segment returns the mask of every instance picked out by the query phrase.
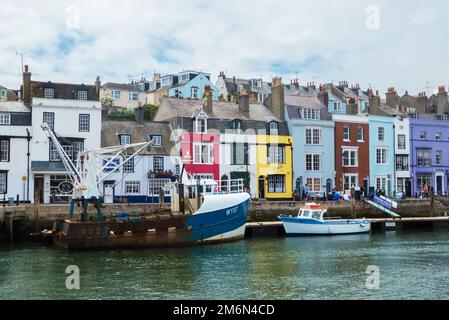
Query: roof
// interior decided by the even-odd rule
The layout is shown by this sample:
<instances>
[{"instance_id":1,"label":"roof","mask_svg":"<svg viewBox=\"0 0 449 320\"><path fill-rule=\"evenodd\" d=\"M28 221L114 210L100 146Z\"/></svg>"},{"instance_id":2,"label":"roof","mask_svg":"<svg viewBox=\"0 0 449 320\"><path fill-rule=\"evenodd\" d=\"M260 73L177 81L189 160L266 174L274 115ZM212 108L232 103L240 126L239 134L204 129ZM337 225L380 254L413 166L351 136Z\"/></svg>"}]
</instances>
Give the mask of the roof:
<instances>
[{"instance_id":1,"label":"roof","mask_svg":"<svg viewBox=\"0 0 449 320\"><path fill-rule=\"evenodd\" d=\"M0 102L0 112L31 112L31 109L26 106L25 106L23 102L15 101L6 101L4 102Z\"/></svg>"},{"instance_id":2,"label":"roof","mask_svg":"<svg viewBox=\"0 0 449 320\"><path fill-rule=\"evenodd\" d=\"M141 125L137 125L136 121L112 121L106 120L102 122L101 147L110 147L119 145L118 134L127 134L131 135L131 143L137 143L149 141L149 135L162 135L162 147L151 147L143 154L154 155L170 155L171 150L174 145L171 140L171 136L172 130L168 122L145 122Z\"/></svg>"},{"instance_id":3,"label":"roof","mask_svg":"<svg viewBox=\"0 0 449 320\"><path fill-rule=\"evenodd\" d=\"M275 120L279 121L270 109L264 105L260 104L249 104L249 116L244 115L239 109L239 105L228 102L219 102L213 101L213 114L208 114L209 118L224 119L231 120L236 119L247 120L266 121ZM164 97L155 119L159 121L164 121L178 117L192 117L203 109L203 100L194 100Z\"/></svg>"},{"instance_id":4,"label":"roof","mask_svg":"<svg viewBox=\"0 0 449 320\"><path fill-rule=\"evenodd\" d=\"M321 120L331 120L331 114L330 116L327 109L321 102L321 101L316 98L311 97L293 96L285 96L285 100L286 108L288 115L290 119L302 119L301 109L311 109L320 110L320 116Z\"/></svg>"},{"instance_id":5,"label":"roof","mask_svg":"<svg viewBox=\"0 0 449 320\"><path fill-rule=\"evenodd\" d=\"M92 101L98 101L99 99L96 85L77 84L63 83L55 83L50 81L46 82L36 81L31 81L32 95L33 98L44 98L44 88L54 88L54 99L76 99L76 94L78 90L87 91L87 100Z\"/></svg>"}]
</instances>

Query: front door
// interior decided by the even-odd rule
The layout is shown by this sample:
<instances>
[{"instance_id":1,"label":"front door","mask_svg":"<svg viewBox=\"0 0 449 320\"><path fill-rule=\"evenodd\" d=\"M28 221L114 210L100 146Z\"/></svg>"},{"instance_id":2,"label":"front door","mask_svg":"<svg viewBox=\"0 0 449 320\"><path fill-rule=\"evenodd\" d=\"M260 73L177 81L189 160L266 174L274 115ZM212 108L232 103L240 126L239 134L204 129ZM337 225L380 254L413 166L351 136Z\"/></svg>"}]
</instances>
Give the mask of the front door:
<instances>
[{"instance_id":1,"label":"front door","mask_svg":"<svg viewBox=\"0 0 449 320\"><path fill-rule=\"evenodd\" d=\"M265 197L265 179L262 175L260 178L259 176L259 187L258 185L259 193L259 197L260 199L264 199Z\"/></svg>"},{"instance_id":2,"label":"front door","mask_svg":"<svg viewBox=\"0 0 449 320\"><path fill-rule=\"evenodd\" d=\"M406 180L405 183L405 191L406 197L412 197L412 185L411 180Z\"/></svg>"},{"instance_id":3,"label":"front door","mask_svg":"<svg viewBox=\"0 0 449 320\"><path fill-rule=\"evenodd\" d=\"M234 180L243 179L243 185L248 188L249 188L248 173L249 172L231 172L231 180Z\"/></svg>"},{"instance_id":4,"label":"front door","mask_svg":"<svg viewBox=\"0 0 449 320\"><path fill-rule=\"evenodd\" d=\"M435 193L438 195L442 195L443 193L443 176L437 176L436 179L436 188Z\"/></svg>"},{"instance_id":5,"label":"front door","mask_svg":"<svg viewBox=\"0 0 449 320\"><path fill-rule=\"evenodd\" d=\"M35 176L34 179L34 200L35 202L44 203L44 177Z\"/></svg>"}]
</instances>

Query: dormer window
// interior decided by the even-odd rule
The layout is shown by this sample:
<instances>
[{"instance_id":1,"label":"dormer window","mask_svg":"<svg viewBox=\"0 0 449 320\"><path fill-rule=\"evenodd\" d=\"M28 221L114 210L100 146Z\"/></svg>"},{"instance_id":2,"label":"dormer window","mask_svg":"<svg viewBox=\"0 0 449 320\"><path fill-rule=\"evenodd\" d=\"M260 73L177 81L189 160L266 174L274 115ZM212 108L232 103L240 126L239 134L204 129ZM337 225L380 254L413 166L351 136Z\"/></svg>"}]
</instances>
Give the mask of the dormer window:
<instances>
[{"instance_id":1,"label":"dormer window","mask_svg":"<svg viewBox=\"0 0 449 320\"><path fill-rule=\"evenodd\" d=\"M180 82L187 82L191 79L189 79L189 74L187 73L185 74L181 74L180 77Z\"/></svg>"},{"instance_id":2,"label":"dormer window","mask_svg":"<svg viewBox=\"0 0 449 320\"><path fill-rule=\"evenodd\" d=\"M6 99L7 95L6 97L6 90L0 89L0 99Z\"/></svg>"},{"instance_id":3,"label":"dormer window","mask_svg":"<svg viewBox=\"0 0 449 320\"><path fill-rule=\"evenodd\" d=\"M207 116L204 112L200 112L202 113L199 113L195 120L195 132L198 133L207 133Z\"/></svg>"},{"instance_id":4,"label":"dormer window","mask_svg":"<svg viewBox=\"0 0 449 320\"><path fill-rule=\"evenodd\" d=\"M152 139L153 141L152 146L155 147L161 147L163 146L162 141L162 136L160 135L149 135L150 142Z\"/></svg>"},{"instance_id":5,"label":"dormer window","mask_svg":"<svg viewBox=\"0 0 449 320\"><path fill-rule=\"evenodd\" d=\"M233 129L235 133L241 133L242 131L242 121L237 119L235 120L233 120L231 124L232 128Z\"/></svg>"},{"instance_id":6,"label":"dormer window","mask_svg":"<svg viewBox=\"0 0 449 320\"><path fill-rule=\"evenodd\" d=\"M47 99L53 99L55 96L55 92L53 88L44 88L44 95L43 97Z\"/></svg>"},{"instance_id":7,"label":"dormer window","mask_svg":"<svg viewBox=\"0 0 449 320\"><path fill-rule=\"evenodd\" d=\"M0 113L0 125L10 125L11 123L11 115L8 113Z\"/></svg>"},{"instance_id":8,"label":"dormer window","mask_svg":"<svg viewBox=\"0 0 449 320\"><path fill-rule=\"evenodd\" d=\"M315 109L303 108L305 109L301 109L301 114L303 119L312 120L320 120L320 111L319 109Z\"/></svg>"},{"instance_id":9,"label":"dormer window","mask_svg":"<svg viewBox=\"0 0 449 320\"><path fill-rule=\"evenodd\" d=\"M127 145L131 144L131 135L129 134L120 134L119 137L119 141L120 145Z\"/></svg>"},{"instance_id":10,"label":"dormer window","mask_svg":"<svg viewBox=\"0 0 449 320\"><path fill-rule=\"evenodd\" d=\"M341 112L342 110L342 106L341 102L334 102L333 105L333 111L337 112Z\"/></svg>"},{"instance_id":11,"label":"dormer window","mask_svg":"<svg viewBox=\"0 0 449 320\"><path fill-rule=\"evenodd\" d=\"M279 133L279 126L278 122L274 121L273 121L269 123L269 134L272 135L278 135Z\"/></svg>"},{"instance_id":12,"label":"dormer window","mask_svg":"<svg viewBox=\"0 0 449 320\"><path fill-rule=\"evenodd\" d=\"M77 95L76 99L79 100L87 100L88 98L88 92L85 90L79 90L78 92L77 90Z\"/></svg>"},{"instance_id":13,"label":"dormer window","mask_svg":"<svg viewBox=\"0 0 449 320\"><path fill-rule=\"evenodd\" d=\"M166 77L168 78L164 78L162 79L162 83L161 85L165 87L166 86L168 86L172 84L172 77Z\"/></svg>"},{"instance_id":14,"label":"dormer window","mask_svg":"<svg viewBox=\"0 0 449 320\"><path fill-rule=\"evenodd\" d=\"M252 86L255 87L260 88L262 87L262 83L261 80L252 80Z\"/></svg>"}]
</instances>

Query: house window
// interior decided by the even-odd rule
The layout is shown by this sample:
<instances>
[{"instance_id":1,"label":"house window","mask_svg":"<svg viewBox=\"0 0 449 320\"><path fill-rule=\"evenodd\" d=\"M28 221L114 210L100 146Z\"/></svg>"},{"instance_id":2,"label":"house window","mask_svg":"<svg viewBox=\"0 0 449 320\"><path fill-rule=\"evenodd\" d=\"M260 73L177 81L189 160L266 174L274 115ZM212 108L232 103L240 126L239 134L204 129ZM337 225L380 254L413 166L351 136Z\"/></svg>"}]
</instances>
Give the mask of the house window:
<instances>
[{"instance_id":1,"label":"house window","mask_svg":"<svg viewBox=\"0 0 449 320\"><path fill-rule=\"evenodd\" d=\"M429 149L418 149L417 152L417 166L420 167L430 167L431 165L431 150Z\"/></svg>"},{"instance_id":2,"label":"house window","mask_svg":"<svg viewBox=\"0 0 449 320\"><path fill-rule=\"evenodd\" d=\"M448 115L446 114L442 114L441 117L441 121L448 121Z\"/></svg>"},{"instance_id":3,"label":"house window","mask_svg":"<svg viewBox=\"0 0 449 320\"><path fill-rule=\"evenodd\" d=\"M397 156L396 159L396 170L399 171L408 171L409 169L409 163L408 156Z\"/></svg>"},{"instance_id":4,"label":"house window","mask_svg":"<svg viewBox=\"0 0 449 320\"><path fill-rule=\"evenodd\" d=\"M168 196L170 195L170 191L168 187L171 181L170 179L149 179L148 182L149 189L148 191L148 195L153 196L157 196L159 195L159 191L160 189L164 190L164 194Z\"/></svg>"},{"instance_id":5,"label":"house window","mask_svg":"<svg viewBox=\"0 0 449 320\"><path fill-rule=\"evenodd\" d=\"M257 99L259 103L263 103L265 100L265 95L262 93L258 93L257 95Z\"/></svg>"},{"instance_id":6,"label":"house window","mask_svg":"<svg viewBox=\"0 0 449 320\"><path fill-rule=\"evenodd\" d=\"M194 144L194 164L213 164L213 144Z\"/></svg>"},{"instance_id":7,"label":"house window","mask_svg":"<svg viewBox=\"0 0 449 320\"><path fill-rule=\"evenodd\" d=\"M399 135L398 136L398 149L404 150L405 148L406 150L406 136L401 134Z\"/></svg>"},{"instance_id":8,"label":"house window","mask_svg":"<svg viewBox=\"0 0 449 320\"><path fill-rule=\"evenodd\" d=\"M128 96L129 101L138 101L139 96L138 92L130 92L129 91Z\"/></svg>"},{"instance_id":9,"label":"house window","mask_svg":"<svg viewBox=\"0 0 449 320\"><path fill-rule=\"evenodd\" d=\"M322 134L321 133L321 129L313 128L307 128L305 129L306 145L321 145L322 143L321 138Z\"/></svg>"},{"instance_id":10,"label":"house window","mask_svg":"<svg viewBox=\"0 0 449 320\"><path fill-rule=\"evenodd\" d=\"M249 163L248 158L248 144L246 143L232 143L231 146L231 164L234 165L248 165Z\"/></svg>"},{"instance_id":11,"label":"house window","mask_svg":"<svg viewBox=\"0 0 449 320\"><path fill-rule=\"evenodd\" d=\"M81 90L77 92L77 100L87 100L88 98L88 92L85 90Z\"/></svg>"},{"instance_id":12,"label":"house window","mask_svg":"<svg viewBox=\"0 0 449 320\"><path fill-rule=\"evenodd\" d=\"M312 120L320 120L320 110L316 109L308 109L306 108L301 110L302 116L303 119Z\"/></svg>"},{"instance_id":13,"label":"house window","mask_svg":"<svg viewBox=\"0 0 449 320\"><path fill-rule=\"evenodd\" d=\"M163 146L162 141L162 136L160 135L151 135L150 138L150 140L153 140L152 146L155 147L161 147Z\"/></svg>"},{"instance_id":14,"label":"house window","mask_svg":"<svg viewBox=\"0 0 449 320\"><path fill-rule=\"evenodd\" d=\"M125 184L125 193L129 195L136 195L140 194L140 181L126 181Z\"/></svg>"},{"instance_id":15,"label":"house window","mask_svg":"<svg viewBox=\"0 0 449 320\"><path fill-rule=\"evenodd\" d=\"M162 86L168 86L172 84L172 77L166 77L168 78L163 78L162 81Z\"/></svg>"},{"instance_id":16,"label":"house window","mask_svg":"<svg viewBox=\"0 0 449 320\"><path fill-rule=\"evenodd\" d=\"M422 140L426 140L427 138L427 132L423 131L421 132L420 133L420 139Z\"/></svg>"},{"instance_id":17,"label":"house window","mask_svg":"<svg viewBox=\"0 0 449 320\"><path fill-rule=\"evenodd\" d=\"M384 141L385 139L385 128L383 127L379 127L378 130L378 141Z\"/></svg>"},{"instance_id":18,"label":"house window","mask_svg":"<svg viewBox=\"0 0 449 320\"><path fill-rule=\"evenodd\" d=\"M0 141L0 162L9 162L10 146L10 141L5 139L1 140Z\"/></svg>"},{"instance_id":19,"label":"house window","mask_svg":"<svg viewBox=\"0 0 449 320\"><path fill-rule=\"evenodd\" d=\"M306 171L320 171L321 169L321 154L306 154Z\"/></svg>"},{"instance_id":20,"label":"house window","mask_svg":"<svg viewBox=\"0 0 449 320\"><path fill-rule=\"evenodd\" d=\"M442 133L441 132L437 132L435 135L435 140L440 141L442 140Z\"/></svg>"},{"instance_id":21,"label":"house window","mask_svg":"<svg viewBox=\"0 0 449 320\"><path fill-rule=\"evenodd\" d=\"M80 114L79 117L79 132L89 132L90 130L90 115L88 114Z\"/></svg>"},{"instance_id":22,"label":"house window","mask_svg":"<svg viewBox=\"0 0 449 320\"><path fill-rule=\"evenodd\" d=\"M271 164L285 164L285 146L272 145L268 145L268 163Z\"/></svg>"},{"instance_id":23,"label":"house window","mask_svg":"<svg viewBox=\"0 0 449 320\"><path fill-rule=\"evenodd\" d=\"M231 124L232 128L233 129L235 133L242 133L242 122L243 121L235 119L237 120L233 120Z\"/></svg>"},{"instance_id":24,"label":"house window","mask_svg":"<svg viewBox=\"0 0 449 320\"><path fill-rule=\"evenodd\" d=\"M120 100L121 96L121 91L117 90L112 90L111 95L113 100Z\"/></svg>"},{"instance_id":25,"label":"house window","mask_svg":"<svg viewBox=\"0 0 449 320\"><path fill-rule=\"evenodd\" d=\"M11 115L8 113L0 113L0 125L10 125L11 123Z\"/></svg>"},{"instance_id":26,"label":"house window","mask_svg":"<svg viewBox=\"0 0 449 320\"><path fill-rule=\"evenodd\" d=\"M364 142L364 129L363 127L359 127L357 131L357 136L358 142Z\"/></svg>"},{"instance_id":27,"label":"house window","mask_svg":"<svg viewBox=\"0 0 449 320\"><path fill-rule=\"evenodd\" d=\"M243 91L244 87L243 84L239 84L238 87L238 91L239 93Z\"/></svg>"},{"instance_id":28,"label":"house window","mask_svg":"<svg viewBox=\"0 0 449 320\"><path fill-rule=\"evenodd\" d=\"M131 158L128 162L124 162L128 159L126 157L123 162L123 172L126 173L134 173L134 158Z\"/></svg>"},{"instance_id":29,"label":"house window","mask_svg":"<svg viewBox=\"0 0 449 320\"><path fill-rule=\"evenodd\" d=\"M432 175L430 174L421 174L417 175L417 188L422 191L422 189L424 185L425 184L430 185L428 186L432 185Z\"/></svg>"},{"instance_id":30,"label":"house window","mask_svg":"<svg viewBox=\"0 0 449 320\"><path fill-rule=\"evenodd\" d=\"M4 194L7 193L7 172L3 171L0 171L0 194Z\"/></svg>"},{"instance_id":31,"label":"house window","mask_svg":"<svg viewBox=\"0 0 449 320\"><path fill-rule=\"evenodd\" d=\"M350 141L350 128L346 126L343 129L343 137L344 141Z\"/></svg>"},{"instance_id":32,"label":"house window","mask_svg":"<svg viewBox=\"0 0 449 320\"><path fill-rule=\"evenodd\" d=\"M344 191L349 190L358 186L358 175L356 174L345 174L344 179Z\"/></svg>"},{"instance_id":33,"label":"house window","mask_svg":"<svg viewBox=\"0 0 449 320\"><path fill-rule=\"evenodd\" d=\"M358 167L358 150L356 149L343 149L343 166L346 167Z\"/></svg>"},{"instance_id":34,"label":"house window","mask_svg":"<svg viewBox=\"0 0 449 320\"><path fill-rule=\"evenodd\" d=\"M376 151L376 164L379 164L383 165L387 164L387 148L377 148Z\"/></svg>"},{"instance_id":35,"label":"house window","mask_svg":"<svg viewBox=\"0 0 449 320\"><path fill-rule=\"evenodd\" d=\"M268 192L271 193L284 193L286 188L285 183L285 176L283 175L271 175L269 176L268 177Z\"/></svg>"},{"instance_id":36,"label":"house window","mask_svg":"<svg viewBox=\"0 0 449 320\"><path fill-rule=\"evenodd\" d=\"M269 134L272 135L278 135L279 133L279 125L278 123L273 121L269 123Z\"/></svg>"},{"instance_id":37,"label":"house window","mask_svg":"<svg viewBox=\"0 0 449 320\"><path fill-rule=\"evenodd\" d=\"M252 81L252 86L255 87L260 88L262 85L262 81L260 80L252 80L251 83Z\"/></svg>"},{"instance_id":38,"label":"house window","mask_svg":"<svg viewBox=\"0 0 449 320\"><path fill-rule=\"evenodd\" d=\"M55 96L55 90L52 88L44 88L44 93L43 97L47 99L53 99Z\"/></svg>"},{"instance_id":39,"label":"house window","mask_svg":"<svg viewBox=\"0 0 449 320\"><path fill-rule=\"evenodd\" d=\"M73 142L68 141L67 143L63 144L61 144L62 148L70 160L73 161L77 160L78 156L80 152L84 151L84 142L82 141L71 141ZM61 161L61 159L58 152L56 146L52 143L54 142L50 141L49 149L49 160L52 162L56 162Z\"/></svg>"},{"instance_id":40,"label":"house window","mask_svg":"<svg viewBox=\"0 0 449 320\"><path fill-rule=\"evenodd\" d=\"M0 90L0 99L5 99L6 97L6 90Z\"/></svg>"},{"instance_id":41,"label":"house window","mask_svg":"<svg viewBox=\"0 0 449 320\"><path fill-rule=\"evenodd\" d=\"M207 117L204 113L200 113L197 117L195 123L196 134L197 133L207 133Z\"/></svg>"},{"instance_id":42,"label":"house window","mask_svg":"<svg viewBox=\"0 0 449 320\"><path fill-rule=\"evenodd\" d=\"M385 192L387 189L387 181L388 181L387 177L376 177L376 186L377 190L381 190Z\"/></svg>"},{"instance_id":43,"label":"house window","mask_svg":"<svg viewBox=\"0 0 449 320\"><path fill-rule=\"evenodd\" d=\"M310 192L321 192L322 188L321 178L307 178L306 181L306 183L308 187Z\"/></svg>"},{"instance_id":44,"label":"house window","mask_svg":"<svg viewBox=\"0 0 449 320\"><path fill-rule=\"evenodd\" d=\"M442 163L442 151L438 150L437 152L436 150L435 164L437 165L441 165Z\"/></svg>"},{"instance_id":45,"label":"house window","mask_svg":"<svg viewBox=\"0 0 449 320\"><path fill-rule=\"evenodd\" d=\"M54 128L55 114L51 112L44 112L43 115L43 123L47 123L49 128L52 130L54 130Z\"/></svg>"},{"instance_id":46,"label":"house window","mask_svg":"<svg viewBox=\"0 0 449 320\"><path fill-rule=\"evenodd\" d=\"M188 73L186 74L181 74L180 77L180 82L185 82L189 81L189 75Z\"/></svg>"},{"instance_id":47,"label":"house window","mask_svg":"<svg viewBox=\"0 0 449 320\"><path fill-rule=\"evenodd\" d=\"M127 145L131 144L131 135L127 134L121 134L120 133L119 138L120 145Z\"/></svg>"},{"instance_id":48,"label":"house window","mask_svg":"<svg viewBox=\"0 0 449 320\"><path fill-rule=\"evenodd\" d=\"M163 172L164 170L164 158L162 157L154 157L153 160L153 172Z\"/></svg>"},{"instance_id":49,"label":"house window","mask_svg":"<svg viewBox=\"0 0 449 320\"><path fill-rule=\"evenodd\" d=\"M333 111L336 112L341 112L342 110L342 106L341 102L334 102L333 105Z\"/></svg>"},{"instance_id":50,"label":"house window","mask_svg":"<svg viewBox=\"0 0 449 320\"><path fill-rule=\"evenodd\" d=\"M199 99L199 89L196 87L192 87L191 90L191 98L194 99Z\"/></svg>"},{"instance_id":51,"label":"house window","mask_svg":"<svg viewBox=\"0 0 449 320\"><path fill-rule=\"evenodd\" d=\"M163 96L163 95L158 95L157 98L157 102L159 106L162 102Z\"/></svg>"}]
</instances>

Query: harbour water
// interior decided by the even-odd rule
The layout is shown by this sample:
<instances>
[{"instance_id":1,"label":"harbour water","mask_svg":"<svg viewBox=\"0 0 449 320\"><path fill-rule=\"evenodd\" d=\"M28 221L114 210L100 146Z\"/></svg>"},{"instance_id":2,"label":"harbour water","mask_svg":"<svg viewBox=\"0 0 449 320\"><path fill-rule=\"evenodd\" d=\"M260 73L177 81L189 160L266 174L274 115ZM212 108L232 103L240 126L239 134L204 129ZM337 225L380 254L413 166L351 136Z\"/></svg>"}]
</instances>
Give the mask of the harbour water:
<instances>
[{"instance_id":1,"label":"harbour water","mask_svg":"<svg viewBox=\"0 0 449 320\"><path fill-rule=\"evenodd\" d=\"M296 299L317 299L321 300L348 299L449 299L449 229L435 231L397 232L380 234L315 238L261 238L220 245L170 249L71 252L49 246L26 243L0 247L0 299ZM70 265L76 265L80 271L80 290L67 290L65 269ZM380 273L379 289L367 290L367 280L369 276L366 272L368 266L378 266Z\"/></svg>"}]
</instances>

